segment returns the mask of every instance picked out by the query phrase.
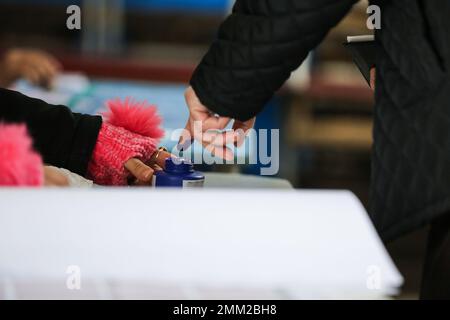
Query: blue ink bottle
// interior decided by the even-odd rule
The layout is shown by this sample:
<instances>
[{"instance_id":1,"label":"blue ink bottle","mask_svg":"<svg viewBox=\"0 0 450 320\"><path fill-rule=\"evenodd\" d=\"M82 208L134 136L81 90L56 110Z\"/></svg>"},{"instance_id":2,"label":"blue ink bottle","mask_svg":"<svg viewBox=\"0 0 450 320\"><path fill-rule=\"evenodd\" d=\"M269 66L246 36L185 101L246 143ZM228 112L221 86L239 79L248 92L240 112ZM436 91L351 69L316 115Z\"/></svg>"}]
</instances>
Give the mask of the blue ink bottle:
<instances>
[{"instance_id":1,"label":"blue ink bottle","mask_svg":"<svg viewBox=\"0 0 450 320\"><path fill-rule=\"evenodd\" d=\"M179 158L174 158L170 157L165 160L165 169L161 171L155 171L153 178L152 185L157 188L160 187L171 187L186 188L203 187L205 178L201 172L195 171L192 163L188 160Z\"/></svg>"}]
</instances>

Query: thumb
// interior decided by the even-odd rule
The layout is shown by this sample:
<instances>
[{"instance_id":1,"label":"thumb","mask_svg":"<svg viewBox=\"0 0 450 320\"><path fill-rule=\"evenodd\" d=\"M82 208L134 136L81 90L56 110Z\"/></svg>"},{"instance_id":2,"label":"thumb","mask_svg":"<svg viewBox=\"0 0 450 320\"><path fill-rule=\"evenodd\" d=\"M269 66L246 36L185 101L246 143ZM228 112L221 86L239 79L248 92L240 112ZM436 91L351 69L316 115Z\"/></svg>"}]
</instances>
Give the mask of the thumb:
<instances>
[{"instance_id":1,"label":"thumb","mask_svg":"<svg viewBox=\"0 0 450 320\"><path fill-rule=\"evenodd\" d=\"M135 158L132 158L125 163L125 168L136 178L141 181L146 182L150 182L152 178L154 171L153 169L146 165L141 161Z\"/></svg>"},{"instance_id":2,"label":"thumb","mask_svg":"<svg viewBox=\"0 0 450 320\"><path fill-rule=\"evenodd\" d=\"M190 145L192 141L192 132L190 119L189 119L185 127L185 129L183 129L178 142L177 146L178 150L183 151L189 148Z\"/></svg>"}]
</instances>

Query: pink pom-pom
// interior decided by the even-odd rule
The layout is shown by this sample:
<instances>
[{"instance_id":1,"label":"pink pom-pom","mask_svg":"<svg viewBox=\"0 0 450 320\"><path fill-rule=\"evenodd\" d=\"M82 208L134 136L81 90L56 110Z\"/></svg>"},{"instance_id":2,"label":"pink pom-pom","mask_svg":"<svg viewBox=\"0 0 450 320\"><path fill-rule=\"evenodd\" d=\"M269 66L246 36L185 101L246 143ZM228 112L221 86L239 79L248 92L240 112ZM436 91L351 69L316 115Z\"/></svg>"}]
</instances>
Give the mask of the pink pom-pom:
<instances>
[{"instance_id":1,"label":"pink pom-pom","mask_svg":"<svg viewBox=\"0 0 450 320\"><path fill-rule=\"evenodd\" d=\"M0 186L42 186L44 181L43 166L41 156L32 149L32 140L28 135L27 130L25 125L10 125L0 124Z\"/></svg>"},{"instance_id":2,"label":"pink pom-pom","mask_svg":"<svg viewBox=\"0 0 450 320\"><path fill-rule=\"evenodd\" d=\"M109 109L108 111L102 114L106 121L110 124L119 127L121 127L132 132L155 139L159 139L164 136L164 132L160 126L162 121L161 117L157 114L157 109L156 107L145 102L136 102L129 98L127 98L123 101L120 99L110 100L105 103Z\"/></svg>"}]
</instances>

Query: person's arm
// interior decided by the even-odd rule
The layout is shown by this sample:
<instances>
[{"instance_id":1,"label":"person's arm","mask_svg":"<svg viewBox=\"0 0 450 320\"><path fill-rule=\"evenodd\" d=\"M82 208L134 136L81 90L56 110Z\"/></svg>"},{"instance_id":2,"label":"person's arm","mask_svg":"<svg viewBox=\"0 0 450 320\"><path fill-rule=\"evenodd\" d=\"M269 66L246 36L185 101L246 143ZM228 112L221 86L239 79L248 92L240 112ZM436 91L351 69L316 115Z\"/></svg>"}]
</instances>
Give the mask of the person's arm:
<instances>
[{"instance_id":1,"label":"person's arm","mask_svg":"<svg viewBox=\"0 0 450 320\"><path fill-rule=\"evenodd\" d=\"M14 91L0 88L0 120L4 122L13 123L25 123L32 138L34 143L34 148L42 155L44 163L50 164L57 167L62 167L83 176L86 174L88 165L97 140L97 136L102 124L102 120L100 116L94 116L72 113L69 108L62 106L54 106L38 99L31 98Z\"/></svg>"},{"instance_id":2,"label":"person's arm","mask_svg":"<svg viewBox=\"0 0 450 320\"><path fill-rule=\"evenodd\" d=\"M109 185L126 185L128 179L133 177L145 183L150 183L154 170L146 164L156 149L158 143L164 132L160 127L161 119L158 115L155 107L149 106L144 103L137 103L127 100L123 103L118 100L106 102L110 110L106 114L103 122L102 117L75 113L65 106L50 105L43 101L25 96L17 92L0 88L0 122L13 123L24 123L34 143L34 147L42 157L43 163L67 169L82 176L88 177L98 184Z\"/></svg>"},{"instance_id":3,"label":"person's arm","mask_svg":"<svg viewBox=\"0 0 450 320\"><path fill-rule=\"evenodd\" d=\"M237 0L232 13L220 26L217 38L212 44L191 78L190 85L185 94L186 101L190 113L185 130L180 138L179 147L183 149L188 147L189 141L193 138L200 141L205 148L217 156L227 159L232 159L234 153L225 145L233 141L237 146L243 143L246 134L254 125L256 115L306 57L309 52L321 42L329 30L339 22L357 0ZM234 135L220 133L228 124L234 117ZM194 123L201 123L201 137L194 129L199 126ZM217 131L214 135L207 133Z\"/></svg>"},{"instance_id":4,"label":"person's arm","mask_svg":"<svg viewBox=\"0 0 450 320\"><path fill-rule=\"evenodd\" d=\"M216 39L193 74L190 84L201 102L212 111L222 116L234 118L245 121L256 115L296 68L303 62L309 52L321 42L329 30L339 22L351 8L356 0L268 0L264 1L246 0L237 0L232 13L221 25Z\"/></svg>"}]
</instances>

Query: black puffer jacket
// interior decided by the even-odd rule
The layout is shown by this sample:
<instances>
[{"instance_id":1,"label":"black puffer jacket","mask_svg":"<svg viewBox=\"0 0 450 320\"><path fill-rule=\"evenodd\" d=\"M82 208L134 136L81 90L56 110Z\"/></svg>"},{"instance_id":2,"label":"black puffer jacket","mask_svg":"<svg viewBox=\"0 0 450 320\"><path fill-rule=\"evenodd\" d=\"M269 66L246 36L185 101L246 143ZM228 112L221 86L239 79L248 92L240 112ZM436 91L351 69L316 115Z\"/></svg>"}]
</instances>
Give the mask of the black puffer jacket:
<instances>
[{"instance_id":1,"label":"black puffer jacket","mask_svg":"<svg viewBox=\"0 0 450 320\"><path fill-rule=\"evenodd\" d=\"M382 21L381 30L376 31L376 39L380 46L380 52L377 58L377 78L374 129L374 144L372 156L371 216L382 237L388 239L413 229L450 210L450 79L448 75L450 59L450 0L387 0L371 2L381 7ZM232 14L221 26L217 38L193 75L191 84L203 104L219 114L245 120L257 114L272 95L285 81L293 70L299 66L309 51L319 44L329 30L343 18L355 1L349 0L237 0Z\"/></svg>"}]
</instances>

